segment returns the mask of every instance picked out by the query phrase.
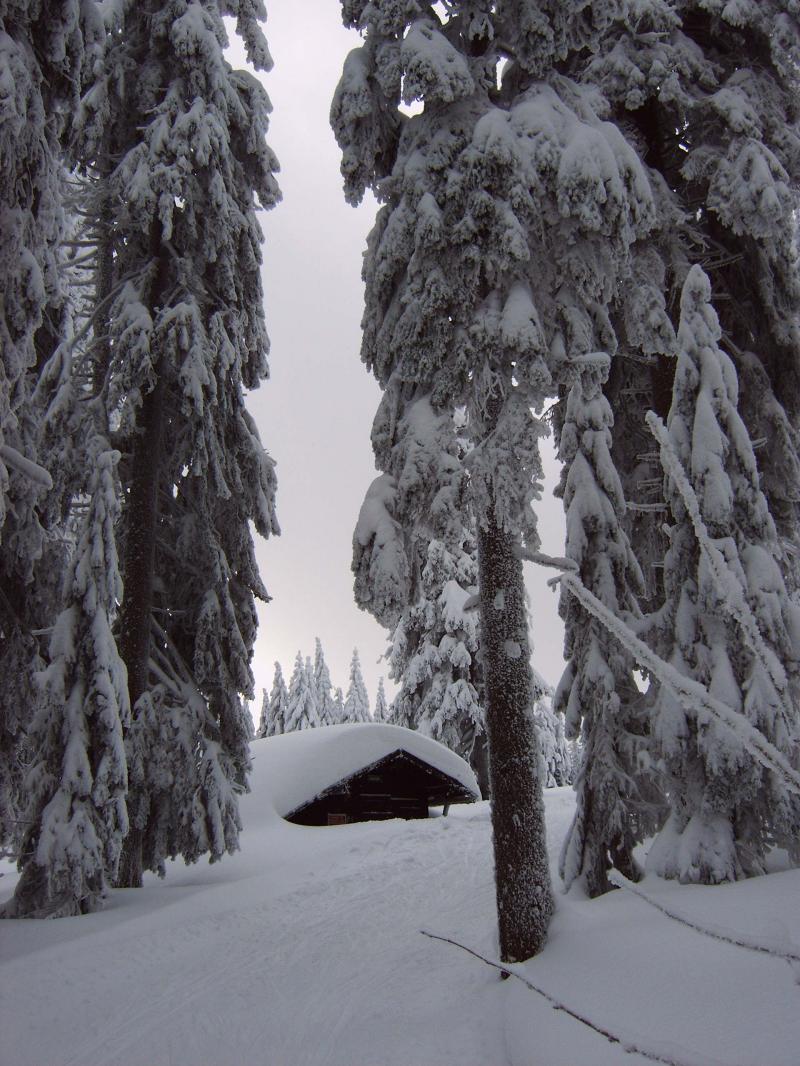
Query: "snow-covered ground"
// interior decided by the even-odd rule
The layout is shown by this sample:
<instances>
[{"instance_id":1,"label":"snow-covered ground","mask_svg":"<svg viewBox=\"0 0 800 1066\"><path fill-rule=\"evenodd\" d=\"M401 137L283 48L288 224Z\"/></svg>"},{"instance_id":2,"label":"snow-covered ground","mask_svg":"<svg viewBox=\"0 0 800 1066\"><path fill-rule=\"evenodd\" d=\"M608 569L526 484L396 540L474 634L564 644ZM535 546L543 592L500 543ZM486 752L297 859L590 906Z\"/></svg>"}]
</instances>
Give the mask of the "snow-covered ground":
<instances>
[{"instance_id":1,"label":"snow-covered ground","mask_svg":"<svg viewBox=\"0 0 800 1066\"><path fill-rule=\"evenodd\" d=\"M421 928L450 937L495 958L489 812L487 804L452 809L449 817L322 828L291 826L274 813L266 767L269 741L256 742L253 792L243 801L243 851L215 866L171 866L165 880L149 879L143 889L116 891L103 913L71 920L0 922L0 1062L5 1066L601 1066L647 1062L553 1007L519 980L501 981L498 972L455 947L421 936ZM562 896L545 953L517 971L564 1006L618 1037L679 1066L796 1066L800 1060L800 967L780 958L703 936L624 889L596 901ZM800 956L800 871L778 871L764 878L716 888L684 887L649 879L643 889L661 906L722 934ZM546 793L551 857L555 859L572 810L572 792L557 788ZM0 882L0 900L11 894L15 875L6 864Z\"/></svg>"}]
</instances>

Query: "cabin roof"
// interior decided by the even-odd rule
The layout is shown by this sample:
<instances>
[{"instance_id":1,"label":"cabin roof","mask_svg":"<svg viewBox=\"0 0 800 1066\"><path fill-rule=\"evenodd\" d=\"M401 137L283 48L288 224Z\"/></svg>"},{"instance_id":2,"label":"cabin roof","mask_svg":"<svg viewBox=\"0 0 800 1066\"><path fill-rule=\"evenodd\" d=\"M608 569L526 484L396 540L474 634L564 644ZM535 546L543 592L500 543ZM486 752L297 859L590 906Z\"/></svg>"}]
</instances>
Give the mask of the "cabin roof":
<instances>
[{"instance_id":1,"label":"cabin roof","mask_svg":"<svg viewBox=\"0 0 800 1066\"><path fill-rule=\"evenodd\" d=\"M277 814L284 816L311 802L347 779L380 763L395 752L404 752L455 781L478 801L480 793L476 778L468 764L459 756L438 742L415 731L383 723L348 723L293 732L254 742L254 754L267 761L273 803Z\"/></svg>"}]
</instances>

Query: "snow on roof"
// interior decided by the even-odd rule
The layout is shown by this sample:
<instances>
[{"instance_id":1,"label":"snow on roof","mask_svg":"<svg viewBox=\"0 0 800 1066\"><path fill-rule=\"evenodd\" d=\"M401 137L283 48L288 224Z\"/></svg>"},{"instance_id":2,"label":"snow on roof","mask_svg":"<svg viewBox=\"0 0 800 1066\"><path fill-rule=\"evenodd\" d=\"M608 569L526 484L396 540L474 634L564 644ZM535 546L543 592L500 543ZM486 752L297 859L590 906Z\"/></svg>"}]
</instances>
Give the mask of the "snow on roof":
<instances>
[{"instance_id":1,"label":"snow on roof","mask_svg":"<svg viewBox=\"0 0 800 1066\"><path fill-rule=\"evenodd\" d=\"M415 731L383 723L349 723L296 731L253 742L252 751L259 785L265 786L277 814L284 816L345 778L362 770L398 750L404 751L452 778L480 799L480 790L472 770L462 758L438 742Z\"/></svg>"}]
</instances>

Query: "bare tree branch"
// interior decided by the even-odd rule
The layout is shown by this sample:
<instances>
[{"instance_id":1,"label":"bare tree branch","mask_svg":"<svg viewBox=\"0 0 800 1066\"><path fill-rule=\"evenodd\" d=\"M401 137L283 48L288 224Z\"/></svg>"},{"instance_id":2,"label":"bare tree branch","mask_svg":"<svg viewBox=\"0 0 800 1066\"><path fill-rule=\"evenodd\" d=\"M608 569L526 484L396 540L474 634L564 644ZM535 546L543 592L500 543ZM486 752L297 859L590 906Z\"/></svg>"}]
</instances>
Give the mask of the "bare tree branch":
<instances>
[{"instance_id":1,"label":"bare tree branch","mask_svg":"<svg viewBox=\"0 0 800 1066\"><path fill-rule=\"evenodd\" d=\"M608 877L614 885L635 895L667 917L682 924L695 931L711 938L756 952L763 953L788 962L792 966L800 965L800 949L784 950L775 943L771 945L750 937L735 935L719 928L702 926L691 919L672 910L648 895L638 886L631 882L616 870L611 870Z\"/></svg>"},{"instance_id":2,"label":"bare tree branch","mask_svg":"<svg viewBox=\"0 0 800 1066\"><path fill-rule=\"evenodd\" d=\"M503 977L513 977L522 982L528 989L544 998L554 1010L562 1012L606 1039L609 1043L618 1044L626 1054L637 1054L650 1061L669 1066L736 1066L732 1063L723 1063L694 1053L690 1059L681 1057L684 1052L680 1049L646 1047L633 1038L622 1036L591 1020L576 1010L567 1006L535 984L517 968L519 964L506 964L487 958L476 951L450 938L432 933L421 929L422 935L457 947L487 965L499 971Z\"/></svg>"}]
</instances>

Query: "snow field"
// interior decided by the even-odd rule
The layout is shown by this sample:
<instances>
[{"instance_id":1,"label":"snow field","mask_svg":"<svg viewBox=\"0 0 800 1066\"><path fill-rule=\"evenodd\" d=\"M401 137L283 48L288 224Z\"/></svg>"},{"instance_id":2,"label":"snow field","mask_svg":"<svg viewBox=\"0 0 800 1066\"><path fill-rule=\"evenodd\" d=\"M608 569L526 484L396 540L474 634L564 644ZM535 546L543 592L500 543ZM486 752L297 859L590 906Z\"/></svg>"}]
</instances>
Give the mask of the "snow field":
<instances>
[{"instance_id":1,"label":"snow field","mask_svg":"<svg viewBox=\"0 0 800 1066\"><path fill-rule=\"evenodd\" d=\"M449 817L322 828L293 827L277 816L257 757L252 792L243 802L242 852L214 866L171 864L164 882L149 877L143 889L116 891L101 914L48 922L3 922L0 933L0 1060L4 1066L615 1066L648 1061L605 1040L523 987L457 949L419 935L422 928L459 940L492 959L496 954L488 804L453 808ZM688 1066L796 1066L800 1035L800 989L787 962L703 937L624 889L590 902L575 892L561 897L545 953L521 968L531 981L596 1023ZM688 887L648 879L643 889L661 904L695 921L769 943L800 943L799 871L779 871L767 877L718 888ZM570 789L546 791L550 856L553 868L575 804ZM9 896L16 876L4 865L0 897Z\"/></svg>"}]
</instances>

